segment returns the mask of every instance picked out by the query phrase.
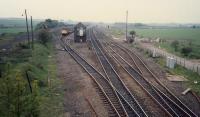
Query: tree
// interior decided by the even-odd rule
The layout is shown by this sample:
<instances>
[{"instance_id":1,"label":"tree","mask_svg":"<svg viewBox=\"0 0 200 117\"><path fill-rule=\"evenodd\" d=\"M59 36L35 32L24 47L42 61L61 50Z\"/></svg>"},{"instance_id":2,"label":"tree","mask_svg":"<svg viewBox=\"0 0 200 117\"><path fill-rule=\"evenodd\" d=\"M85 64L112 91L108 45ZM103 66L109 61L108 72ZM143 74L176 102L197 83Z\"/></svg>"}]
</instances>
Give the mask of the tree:
<instances>
[{"instance_id":1,"label":"tree","mask_svg":"<svg viewBox=\"0 0 200 117\"><path fill-rule=\"evenodd\" d=\"M46 43L50 41L52 37L50 32L48 30L42 29L41 29L38 34L38 40L41 44L46 45Z\"/></svg>"},{"instance_id":2,"label":"tree","mask_svg":"<svg viewBox=\"0 0 200 117\"><path fill-rule=\"evenodd\" d=\"M14 99L15 93L14 93L16 88L15 85L15 83L11 76L9 74L11 73L10 70L11 65L8 63L7 65L6 63L6 68L4 69L6 69L1 79L0 80L0 84L1 82L0 87L0 115L2 116L9 117L14 116L14 112L13 114L15 108L14 107Z\"/></svg>"},{"instance_id":3,"label":"tree","mask_svg":"<svg viewBox=\"0 0 200 117\"><path fill-rule=\"evenodd\" d=\"M174 49L176 51L177 51L179 43L180 42L176 40L172 42L171 45Z\"/></svg>"},{"instance_id":4,"label":"tree","mask_svg":"<svg viewBox=\"0 0 200 117\"><path fill-rule=\"evenodd\" d=\"M194 25L191 27L194 29L197 27Z\"/></svg>"},{"instance_id":5,"label":"tree","mask_svg":"<svg viewBox=\"0 0 200 117\"><path fill-rule=\"evenodd\" d=\"M185 47L181 49L181 53L185 55L183 56L187 56L192 52L192 48L190 47Z\"/></svg>"},{"instance_id":6,"label":"tree","mask_svg":"<svg viewBox=\"0 0 200 117\"><path fill-rule=\"evenodd\" d=\"M131 32L130 30L130 34L132 37L133 38L136 33L133 29Z\"/></svg>"},{"instance_id":7,"label":"tree","mask_svg":"<svg viewBox=\"0 0 200 117\"><path fill-rule=\"evenodd\" d=\"M32 116L37 117L39 112L37 111L38 109L37 93L34 91L31 95L29 88L28 89L28 84L24 77L23 73L19 70L15 71L11 71L11 64L7 64L6 67L5 73L4 73L2 78L0 80L0 115L3 117L30 117Z\"/></svg>"},{"instance_id":8,"label":"tree","mask_svg":"<svg viewBox=\"0 0 200 117\"><path fill-rule=\"evenodd\" d=\"M41 22L37 24L35 30L37 30L47 28L54 28L60 25L64 25L64 24L57 21L58 20L47 19L43 22Z\"/></svg>"}]
</instances>

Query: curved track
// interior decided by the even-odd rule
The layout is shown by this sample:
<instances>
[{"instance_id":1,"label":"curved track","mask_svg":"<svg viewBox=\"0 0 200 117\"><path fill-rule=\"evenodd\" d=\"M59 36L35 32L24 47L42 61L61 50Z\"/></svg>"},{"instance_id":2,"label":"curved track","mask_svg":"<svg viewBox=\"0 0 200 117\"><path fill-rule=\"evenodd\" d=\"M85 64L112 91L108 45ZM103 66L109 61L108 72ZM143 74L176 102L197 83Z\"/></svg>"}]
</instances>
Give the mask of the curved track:
<instances>
[{"instance_id":1,"label":"curved track","mask_svg":"<svg viewBox=\"0 0 200 117\"><path fill-rule=\"evenodd\" d=\"M127 61L125 61L124 57L125 56L121 57L126 64L128 64L129 67L133 67L131 69L136 73L132 73L133 76L137 77L138 75L148 82L149 84L153 86L153 90L161 96L168 106L169 106L176 112L175 115L182 116L191 116L193 117L198 116L182 102L180 101L178 97L177 97L163 84L162 84L156 76L147 66L142 60L139 56L132 51L128 49L123 46L116 43L112 43L111 46L116 48L115 49L118 51L117 55L120 56L118 53L120 53L120 49L127 54L128 57L130 57L129 59L135 64L134 66L130 65ZM100 35L104 35L104 39L106 36L103 34ZM131 73L130 70L129 73Z\"/></svg>"},{"instance_id":2,"label":"curved track","mask_svg":"<svg viewBox=\"0 0 200 117\"><path fill-rule=\"evenodd\" d=\"M165 95L158 89L153 85L151 84L146 80L142 78L143 77L136 72L138 71L136 71L129 65L128 64L122 57L115 52L114 53L116 54L112 54L113 58L118 61L123 68L129 73L136 82L138 82L139 85L144 88L147 92L148 93L163 107L164 107L165 111L166 109L168 113L169 112L171 116L185 116L185 117L189 116L188 114L179 107L173 102Z\"/></svg>"},{"instance_id":3,"label":"curved track","mask_svg":"<svg viewBox=\"0 0 200 117\"><path fill-rule=\"evenodd\" d=\"M62 40L61 39L61 44L64 49L68 52L77 63L81 65L84 70L92 77L94 81L97 85L99 90L100 90L100 95L103 95L104 99L103 100L104 103L108 109L109 116L117 117L126 117L127 115L127 114L120 100L123 100L123 98L119 98L117 94L112 86L109 82L109 81L105 79L103 75L100 73L91 65L82 57L74 50Z\"/></svg>"},{"instance_id":4,"label":"curved track","mask_svg":"<svg viewBox=\"0 0 200 117\"><path fill-rule=\"evenodd\" d=\"M125 47L115 43L114 46L115 46L120 49L127 53L129 53L132 57L136 64L138 68L139 69L143 72L141 74L145 79L149 79L147 80L152 84L154 84L155 88L159 89L159 90L171 100L179 107L191 116L198 116L193 112L192 111L192 110L187 107L180 99L179 101L179 98L174 95L165 85L161 83L154 73L150 70L140 57L132 51L126 48Z\"/></svg>"},{"instance_id":5,"label":"curved track","mask_svg":"<svg viewBox=\"0 0 200 117\"><path fill-rule=\"evenodd\" d=\"M137 114L139 116L143 117L147 116L147 115L142 108L138 102L130 92L126 86L124 84L119 77L119 76L113 67L108 60L103 51L104 51L104 49L97 39L97 38L94 33L92 29L91 28L89 35L90 33L91 42L98 58L105 72L108 79L113 85L116 89L121 95L120 96L124 97L125 100L130 106ZM132 113L127 110L127 112L129 116L133 116Z\"/></svg>"}]
</instances>

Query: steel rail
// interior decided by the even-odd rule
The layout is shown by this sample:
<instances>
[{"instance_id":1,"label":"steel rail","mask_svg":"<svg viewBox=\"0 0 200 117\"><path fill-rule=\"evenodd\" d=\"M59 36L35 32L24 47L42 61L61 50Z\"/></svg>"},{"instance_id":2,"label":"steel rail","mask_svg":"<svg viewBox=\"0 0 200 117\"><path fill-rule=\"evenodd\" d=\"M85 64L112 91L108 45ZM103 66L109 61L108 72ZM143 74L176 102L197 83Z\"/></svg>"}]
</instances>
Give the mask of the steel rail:
<instances>
[{"instance_id":1,"label":"steel rail","mask_svg":"<svg viewBox=\"0 0 200 117\"><path fill-rule=\"evenodd\" d=\"M153 87L150 85L147 89L146 87L142 85L142 83L135 79L133 75L123 66L117 58L118 57L116 57L109 52L107 50L108 56L109 56L115 60L117 64L119 64L129 75L130 77L131 75L131 79L132 77L135 82L136 80L136 82L147 94L148 95L154 100L152 101L155 101L162 109L163 110L167 113L167 115L171 116L173 115L168 112L168 111L172 111L173 112L171 113L176 113L174 112L173 111L158 93L154 91ZM149 89L153 89L151 91L147 90ZM177 114L173 114L175 115Z\"/></svg>"},{"instance_id":2,"label":"steel rail","mask_svg":"<svg viewBox=\"0 0 200 117\"><path fill-rule=\"evenodd\" d=\"M132 108L132 107L121 94L119 91L118 92L116 88L115 88L119 97L120 97L120 99L123 104L123 106L128 114L128 116L132 117L132 116L136 117L135 116L139 117L138 113ZM107 80L112 84L109 79ZM101 67L105 70L103 66ZM89 35L91 34L90 32ZM91 39L90 38L90 40L91 40ZM96 51L95 52L96 54ZM97 58L98 58L98 57L97 56ZM102 63L101 64L102 66Z\"/></svg>"},{"instance_id":3,"label":"steel rail","mask_svg":"<svg viewBox=\"0 0 200 117\"><path fill-rule=\"evenodd\" d=\"M102 93L106 99L106 103L104 99L104 105L105 103L108 107L109 105L109 116L116 116L123 117L127 116L127 114L122 106L121 101L120 103L119 98L118 96L114 90L113 86L105 79L101 73L100 73L91 65L82 57L76 52L68 45L66 43L65 46L63 41L62 40L61 44L63 48L67 51L78 64L82 66L82 67L92 78L99 88Z\"/></svg>"},{"instance_id":4,"label":"steel rail","mask_svg":"<svg viewBox=\"0 0 200 117\"><path fill-rule=\"evenodd\" d=\"M138 79L139 82L140 80L141 85L143 85L147 90L151 92L151 94L155 93L153 96L157 99L161 98L163 99L159 101L162 101L163 100L167 106L166 105L162 105L168 110L168 112L174 116L174 115L179 116L190 116L189 114L178 105L176 103L163 93L157 88L143 77L140 73L135 70L126 60L110 47L113 52L118 56L119 56L120 59L122 59L121 63L122 67L123 65L126 67L124 67L128 73L129 73L134 77L132 78ZM158 96L160 97L157 97L156 96L155 94L158 94L157 95ZM118 58L116 57L115 57L116 59ZM119 59L118 60L119 62ZM142 80L144 81L141 81Z\"/></svg>"},{"instance_id":5,"label":"steel rail","mask_svg":"<svg viewBox=\"0 0 200 117\"><path fill-rule=\"evenodd\" d=\"M172 100L184 110L190 115L193 117L197 117L197 115L188 107L174 94L161 82L158 78L148 67L139 56L132 51L125 47L116 43L114 45L120 48L126 49L128 54L129 51L133 56L134 54L135 58L139 60L143 66L147 71L148 72L150 73L155 80L155 81L161 86L156 88L160 88L158 89L162 90L162 93L164 90L164 94L168 96ZM136 62L136 64L140 64L138 63ZM138 65L137 65L138 67L140 66Z\"/></svg>"},{"instance_id":6,"label":"steel rail","mask_svg":"<svg viewBox=\"0 0 200 117\"><path fill-rule=\"evenodd\" d=\"M102 47L95 36L94 31L92 36L91 40L93 47L95 50L95 52L100 62L104 69L104 73L105 72L107 77L116 89L120 92L121 92L121 93L131 106L134 110L135 111L137 112L139 116L147 116L147 115L139 104L138 102L130 92L126 86L124 84L119 77L119 76L104 54L102 50L104 49L100 47Z\"/></svg>"}]
</instances>

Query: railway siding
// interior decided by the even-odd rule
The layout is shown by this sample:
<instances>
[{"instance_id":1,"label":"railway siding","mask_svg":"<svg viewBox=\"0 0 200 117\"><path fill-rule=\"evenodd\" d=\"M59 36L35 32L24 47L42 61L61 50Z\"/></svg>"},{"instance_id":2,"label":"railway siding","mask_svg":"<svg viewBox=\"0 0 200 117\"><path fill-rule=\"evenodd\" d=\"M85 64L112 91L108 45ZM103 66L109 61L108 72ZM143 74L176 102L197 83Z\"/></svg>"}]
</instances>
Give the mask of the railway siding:
<instances>
[{"instance_id":1,"label":"railway siding","mask_svg":"<svg viewBox=\"0 0 200 117\"><path fill-rule=\"evenodd\" d=\"M85 59L82 58L82 57L66 44L65 45L63 44L64 42L62 41L63 48L73 57L76 62L80 64L83 68L94 80L98 86L98 89L101 90L101 95L103 94L105 98L105 100L103 100L105 105L107 106L109 113L110 116L127 116L126 112L124 110L123 106L121 106L121 102L120 102L118 97L115 91L113 90L112 85L110 85L108 81L97 71L96 72L95 68L88 63L87 63Z\"/></svg>"},{"instance_id":2,"label":"railway siding","mask_svg":"<svg viewBox=\"0 0 200 117\"><path fill-rule=\"evenodd\" d=\"M93 31L90 36L91 36L91 41L96 52L97 57L98 55L99 60L103 67L108 79L110 80L113 85L117 90L118 91L119 91L126 100L131 106L133 109L133 111L136 111L139 116L147 116L143 109L142 108L139 104L138 102L133 96L124 84L120 79L118 74L116 72L113 67L108 60L103 52L103 48L102 46L97 39L97 38L94 33Z\"/></svg>"}]
</instances>

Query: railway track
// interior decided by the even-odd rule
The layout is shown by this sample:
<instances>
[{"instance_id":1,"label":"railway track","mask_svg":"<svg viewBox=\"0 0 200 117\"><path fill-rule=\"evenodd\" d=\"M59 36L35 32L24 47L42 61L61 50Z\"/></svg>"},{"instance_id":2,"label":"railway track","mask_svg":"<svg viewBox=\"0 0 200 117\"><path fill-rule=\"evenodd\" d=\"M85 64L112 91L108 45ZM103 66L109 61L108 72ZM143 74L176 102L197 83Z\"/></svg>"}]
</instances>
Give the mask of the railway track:
<instances>
[{"instance_id":1,"label":"railway track","mask_svg":"<svg viewBox=\"0 0 200 117\"><path fill-rule=\"evenodd\" d=\"M154 94L156 92L168 106L168 108L166 108L167 107L163 105L174 117L174 115L179 116L198 116L196 115L190 110L189 111L189 112L186 110L185 110L185 106L183 109L180 105L183 103L180 104L178 100L178 103L175 99L175 101L173 100L164 93L158 88L154 86L154 85L149 82L145 79L143 77L140 73L139 75L139 72L136 72L136 70L132 68L131 67L133 67L129 64L128 63L128 62L123 59L123 56L122 58L118 53L119 53L119 50L118 52L117 54L116 52L114 53L119 55L122 60L124 63L121 62L121 64L126 64L128 65L128 67L126 66L123 68L126 69L127 72L130 72L128 73L134 77L132 78L137 78L138 76L138 75L143 78L149 85L150 86L146 88L146 89L150 89L149 87L151 87L152 84L153 87ZM140 85L146 86L148 86L144 83ZM117 59L117 58L115 55L115 60L116 58L118 61L119 63L119 58ZM169 111L169 107L171 108L170 111ZM130 68L133 70L131 72ZM141 81L141 79L140 77L138 80L138 82L140 78ZM155 94L152 95L155 97ZM148 91L151 92L152 94L152 91ZM159 97L155 98L158 99L158 98ZM187 109L188 109L190 108L186 108Z\"/></svg>"},{"instance_id":2,"label":"railway track","mask_svg":"<svg viewBox=\"0 0 200 117\"><path fill-rule=\"evenodd\" d=\"M67 51L78 64L82 66L82 67L92 78L96 84L99 91L100 91L100 96L103 97L101 96L105 97L103 99L104 104L108 110L108 113L110 117L124 117L128 116L125 110L124 105L123 107L121 101L123 101L123 104L127 105L126 102L123 97L119 97L117 96L121 94L117 92L116 92L113 87L105 77L100 73L91 65L83 58L74 50L62 40L61 39L61 44L63 48ZM130 112L131 110L132 109L128 106L126 106L126 109L129 109ZM133 110L132 113L135 116L137 116L137 114L134 114Z\"/></svg>"},{"instance_id":3,"label":"railway track","mask_svg":"<svg viewBox=\"0 0 200 117\"><path fill-rule=\"evenodd\" d=\"M114 50L110 45L109 47L113 53L112 52L112 57L126 70L138 83L142 87L158 102L160 103L158 104L162 106L160 107L164 107L164 109L168 111L171 115L172 116L178 116L176 117L182 116L186 117L187 116L197 116L194 114L189 113L177 104L178 102L173 101L171 98L166 95L151 83L149 82L137 71L121 56L115 51Z\"/></svg>"},{"instance_id":4,"label":"railway track","mask_svg":"<svg viewBox=\"0 0 200 117\"><path fill-rule=\"evenodd\" d=\"M157 77L147 66L139 56L132 51L129 50L129 49L119 45L120 44L114 44L117 48L121 49L125 52L129 53L130 54L137 65L136 66L142 71L141 75L152 84L154 84L156 88L157 88L161 91L173 101L177 103L176 104L180 107L191 116L198 116L190 109L177 97L163 84L160 81Z\"/></svg>"},{"instance_id":5,"label":"railway track","mask_svg":"<svg viewBox=\"0 0 200 117\"><path fill-rule=\"evenodd\" d=\"M163 84L160 81L157 77L147 66L139 56L132 51L127 48L123 46L118 44L119 43L113 43L113 46L115 46L118 52L122 50L125 54L123 54L123 58L124 56L128 56L130 61L131 59L132 61L132 64L130 64L129 65L133 67L135 71L141 75L148 81L151 83L149 84L153 84L155 88L160 90L160 94L167 96L172 102L179 107L180 107L180 109L185 111L189 116L193 116L196 117L197 115L190 109L177 97ZM108 37L103 33L101 33L101 37L103 38ZM136 64L133 66L131 65L134 64ZM168 101L170 100L165 100Z\"/></svg>"},{"instance_id":6,"label":"railway track","mask_svg":"<svg viewBox=\"0 0 200 117\"><path fill-rule=\"evenodd\" d=\"M171 116L176 117L196 117L198 116L194 113L183 103L174 95L163 86L159 82L157 78L137 55L128 49L116 43L106 43L107 47L103 46L98 40L93 30L89 30L89 35L91 43L99 61L105 73L106 77L99 72L82 57L66 43L61 39L61 44L64 49L68 52L77 63L81 65L84 70L89 74L95 83L98 90L99 94L108 110L109 116L117 117L123 117L127 116L134 117L143 117L148 116L138 102L131 93L120 78L114 68L110 63L105 52L109 52L111 57L120 64L125 71L149 94L153 100L157 102L163 110ZM122 51L127 54L129 58L131 58L133 64L130 64L131 61L126 61L126 59L120 55L120 53L114 50ZM147 80L151 79L152 81Z\"/></svg>"},{"instance_id":7,"label":"railway track","mask_svg":"<svg viewBox=\"0 0 200 117\"><path fill-rule=\"evenodd\" d=\"M147 116L147 115L143 109L135 98L130 92L126 86L124 84L119 77L119 76L113 67L108 60L104 53L103 54L104 49L99 42L96 37L92 29L91 29L89 34L91 39L90 39L96 54L108 79L113 85L116 89L118 93L120 93L119 97L123 97L125 99L124 101L122 100L123 105L125 100L129 106L136 112L138 116L144 117ZM131 111L126 110L126 112L127 112L129 116L133 116ZM125 108L126 109L126 106L124 106Z\"/></svg>"}]
</instances>

